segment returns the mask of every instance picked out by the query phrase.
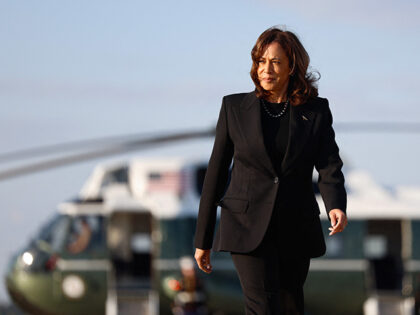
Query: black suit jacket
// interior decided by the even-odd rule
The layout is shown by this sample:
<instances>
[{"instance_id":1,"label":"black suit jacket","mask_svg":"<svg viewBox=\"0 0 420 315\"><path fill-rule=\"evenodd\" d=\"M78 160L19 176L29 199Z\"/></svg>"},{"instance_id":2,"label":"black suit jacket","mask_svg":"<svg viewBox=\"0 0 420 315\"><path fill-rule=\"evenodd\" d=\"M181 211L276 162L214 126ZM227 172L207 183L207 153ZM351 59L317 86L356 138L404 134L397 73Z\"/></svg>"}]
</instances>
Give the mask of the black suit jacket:
<instances>
[{"instance_id":1,"label":"black suit jacket","mask_svg":"<svg viewBox=\"0 0 420 315\"><path fill-rule=\"evenodd\" d=\"M327 99L318 97L311 98L304 104L290 107L290 120L288 145L283 160L278 162L282 173L278 175L265 148L261 123L259 100L254 92L228 95L224 96L217 124L214 144L205 177L200 202L194 242L195 248L208 249L212 248L217 251L249 252L256 248L263 238L268 226L276 199L279 206L299 222L289 222L296 227L290 236L300 254L311 257L317 257L325 254L325 243L319 216L320 211L313 191L312 178L314 165L319 174L318 184L327 212L336 207L346 212L347 197L344 185L344 177L341 169L343 165L335 139L335 133L332 126L333 119ZM221 217L214 244L213 239L218 205L221 205ZM232 158L233 162L230 183L225 192Z\"/></svg>"}]
</instances>

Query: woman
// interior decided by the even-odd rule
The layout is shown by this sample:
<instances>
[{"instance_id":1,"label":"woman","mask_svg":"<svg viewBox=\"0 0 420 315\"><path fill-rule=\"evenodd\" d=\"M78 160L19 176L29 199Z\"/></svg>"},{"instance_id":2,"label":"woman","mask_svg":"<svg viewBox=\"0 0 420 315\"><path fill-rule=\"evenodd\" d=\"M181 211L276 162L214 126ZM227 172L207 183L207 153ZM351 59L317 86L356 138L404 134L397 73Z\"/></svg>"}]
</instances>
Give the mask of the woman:
<instances>
[{"instance_id":1,"label":"woman","mask_svg":"<svg viewBox=\"0 0 420 315\"><path fill-rule=\"evenodd\" d=\"M312 175L314 166L319 173L318 184L331 224L329 236L342 231L347 224L346 209L347 198L342 170L342 162L332 126L332 116L327 99L318 97L314 76L308 72L309 56L297 37L291 32L272 27L261 34L252 50L252 60L251 77L255 85L254 92L224 96L217 124L215 142L204 181L194 242L196 249L195 258L200 269L207 273L211 273L210 250L230 252L244 293L246 314L304 314L303 286L309 269L310 258L322 256L326 249L319 216L319 209L312 186ZM217 204L221 206L221 218L213 245L213 236L216 219ZM229 167L234 158L230 182L226 190Z\"/></svg>"}]
</instances>

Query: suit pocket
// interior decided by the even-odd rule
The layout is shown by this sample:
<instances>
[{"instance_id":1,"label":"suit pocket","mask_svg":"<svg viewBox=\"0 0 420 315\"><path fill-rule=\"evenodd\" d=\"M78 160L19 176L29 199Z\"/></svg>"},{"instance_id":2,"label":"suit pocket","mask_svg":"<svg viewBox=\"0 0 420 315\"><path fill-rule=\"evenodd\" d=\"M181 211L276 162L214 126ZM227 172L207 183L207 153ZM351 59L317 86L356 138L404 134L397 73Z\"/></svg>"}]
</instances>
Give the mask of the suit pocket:
<instances>
[{"instance_id":1,"label":"suit pocket","mask_svg":"<svg viewBox=\"0 0 420 315\"><path fill-rule=\"evenodd\" d=\"M234 213L246 213L248 208L249 202L248 200L226 197L221 200L217 203L224 209L226 209Z\"/></svg>"}]
</instances>

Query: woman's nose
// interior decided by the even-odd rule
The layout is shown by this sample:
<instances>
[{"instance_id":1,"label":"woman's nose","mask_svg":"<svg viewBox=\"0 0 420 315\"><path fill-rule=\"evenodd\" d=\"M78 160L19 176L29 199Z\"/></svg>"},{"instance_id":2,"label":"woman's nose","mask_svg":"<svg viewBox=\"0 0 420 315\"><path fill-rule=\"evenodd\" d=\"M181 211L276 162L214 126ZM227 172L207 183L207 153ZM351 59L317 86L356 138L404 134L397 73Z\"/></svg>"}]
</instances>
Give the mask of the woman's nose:
<instances>
[{"instance_id":1,"label":"woman's nose","mask_svg":"<svg viewBox=\"0 0 420 315\"><path fill-rule=\"evenodd\" d=\"M265 73L269 73L271 69L271 66L269 62L266 62L264 65L264 71Z\"/></svg>"}]
</instances>

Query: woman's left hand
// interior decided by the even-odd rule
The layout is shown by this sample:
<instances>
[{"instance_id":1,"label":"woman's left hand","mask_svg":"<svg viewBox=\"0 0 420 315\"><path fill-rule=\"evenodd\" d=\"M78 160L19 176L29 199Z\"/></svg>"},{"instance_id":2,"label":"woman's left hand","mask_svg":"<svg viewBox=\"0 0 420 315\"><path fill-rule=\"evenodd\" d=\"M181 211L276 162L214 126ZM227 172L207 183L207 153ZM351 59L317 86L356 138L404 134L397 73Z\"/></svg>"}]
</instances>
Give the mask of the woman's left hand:
<instances>
[{"instance_id":1,"label":"woman's left hand","mask_svg":"<svg viewBox=\"0 0 420 315\"><path fill-rule=\"evenodd\" d=\"M338 209L334 209L330 210L329 215L331 222L331 227L329 227L330 232L329 235L332 235L336 233L341 232L343 231L347 224L347 217L345 213L342 210Z\"/></svg>"}]
</instances>

